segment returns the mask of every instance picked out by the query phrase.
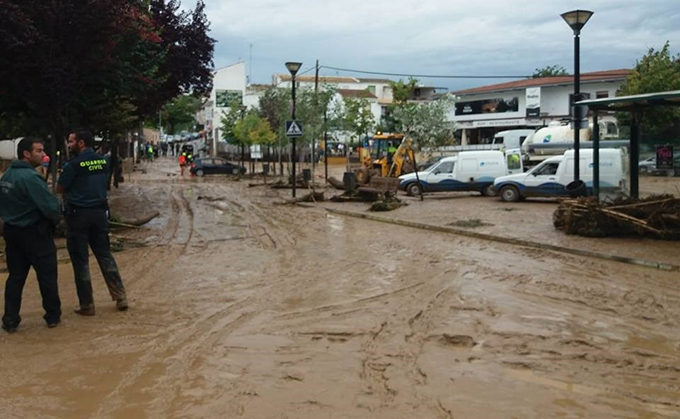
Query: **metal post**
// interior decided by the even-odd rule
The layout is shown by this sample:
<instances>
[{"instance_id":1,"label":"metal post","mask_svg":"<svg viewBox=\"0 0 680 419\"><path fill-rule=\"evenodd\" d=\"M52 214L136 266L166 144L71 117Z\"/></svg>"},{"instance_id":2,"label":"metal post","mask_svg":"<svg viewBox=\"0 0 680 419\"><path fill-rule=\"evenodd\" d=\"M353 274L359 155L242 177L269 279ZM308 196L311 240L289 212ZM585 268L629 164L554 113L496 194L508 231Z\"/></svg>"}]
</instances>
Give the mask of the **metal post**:
<instances>
[{"instance_id":1,"label":"metal post","mask_svg":"<svg viewBox=\"0 0 680 419\"><path fill-rule=\"evenodd\" d=\"M593 115L593 129L592 133L593 137L593 193L597 201L599 201L600 189L600 161L599 157L600 137L598 117L598 112L594 110Z\"/></svg>"},{"instance_id":2,"label":"metal post","mask_svg":"<svg viewBox=\"0 0 680 419\"><path fill-rule=\"evenodd\" d=\"M296 137L292 137L292 157L291 155L292 163L292 197L295 198L296 196L296 158L297 160L296 153ZM296 89L295 74L292 74L292 120L295 121L295 99Z\"/></svg>"},{"instance_id":3,"label":"metal post","mask_svg":"<svg viewBox=\"0 0 680 419\"><path fill-rule=\"evenodd\" d=\"M580 127L580 119L575 105L572 110L574 123L574 181L579 180L580 176L580 145L579 141ZM574 94L573 103L580 101L580 62L579 57L580 39L579 35L581 31L574 31Z\"/></svg>"},{"instance_id":4,"label":"metal post","mask_svg":"<svg viewBox=\"0 0 680 419\"><path fill-rule=\"evenodd\" d=\"M327 124L327 108L324 113L324 155L325 177L325 182L328 183L328 154L329 150L328 149Z\"/></svg>"},{"instance_id":5,"label":"metal post","mask_svg":"<svg viewBox=\"0 0 680 419\"><path fill-rule=\"evenodd\" d=\"M312 186L314 182L313 180L314 178L315 166L315 146L316 132L315 125L312 132L311 141L311 154L310 159L312 170ZM316 61L315 84L315 100L314 117L314 121L316 121L316 117L318 113L318 88L319 68L319 64L317 59Z\"/></svg>"},{"instance_id":6,"label":"metal post","mask_svg":"<svg viewBox=\"0 0 680 419\"><path fill-rule=\"evenodd\" d=\"M640 137L639 122L639 114L637 110L632 111L631 127L630 150L630 191L631 197L635 198L639 197L639 153L639 141Z\"/></svg>"}]
</instances>

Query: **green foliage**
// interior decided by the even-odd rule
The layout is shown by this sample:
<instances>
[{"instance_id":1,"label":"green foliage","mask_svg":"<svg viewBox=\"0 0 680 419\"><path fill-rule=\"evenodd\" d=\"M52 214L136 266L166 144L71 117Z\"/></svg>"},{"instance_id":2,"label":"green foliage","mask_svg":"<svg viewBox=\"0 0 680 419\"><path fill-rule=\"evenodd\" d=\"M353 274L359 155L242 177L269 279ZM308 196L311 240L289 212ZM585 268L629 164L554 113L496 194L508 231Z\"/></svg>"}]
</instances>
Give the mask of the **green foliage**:
<instances>
[{"instance_id":1,"label":"green foliage","mask_svg":"<svg viewBox=\"0 0 680 419\"><path fill-rule=\"evenodd\" d=\"M235 134L234 130L237 123L245 114L245 109L238 100L233 100L230 104L229 109L222 112L221 120L222 130L222 139L228 142L232 143L239 142Z\"/></svg>"},{"instance_id":2,"label":"green foliage","mask_svg":"<svg viewBox=\"0 0 680 419\"><path fill-rule=\"evenodd\" d=\"M543 68L536 68L531 78L537 78L555 76L565 76L569 75L567 71L563 66L559 65L554 65L550 66L547 66Z\"/></svg>"},{"instance_id":3,"label":"green foliage","mask_svg":"<svg viewBox=\"0 0 680 419\"><path fill-rule=\"evenodd\" d=\"M260 117L257 112L249 111L243 119L239 120L234 126L233 133L239 144L248 145L262 145L266 146L271 145L276 141L276 134L272 131L268 121Z\"/></svg>"},{"instance_id":4,"label":"green foliage","mask_svg":"<svg viewBox=\"0 0 680 419\"><path fill-rule=\"evenodd\" d=\"M668 40L661 50L649 49L648 53L638 60L634 69L617 92L617 96L631 95L676 90L680 90L680 56L673 56L670 52L670 46ZM672 107L659 107L643 111L641 123L646 133L653 137L662 136L663 131L667 131L669 127L680 119L680 109ZM630 113L621 112L616 115L619 125L625 126L630 124Z\"/></svg>"},{"instance_id":5,"label":"green foliage","mask_svg":"<svg viewBox=\"0 0 680 419\"><path fill-rule=\"evenodd\" d=\"M180 95L164 106L161 111L161 121L167 133L172 134L184 130L189 130L196 123L195 116L196 112L200 109L201 103L199 99L190 95Z\"/></svg>"},{"instance_id":6,"label":"green foliage","mask_svg":"<svg viewBox=\"0 0 680 419\"><path fill-rule=\"evenodd\" d=\"M258 111L259 115L268 122L272 130L277 137L275 141L277 144L288 145L288 140L285 134L285 121L290 119L290 111L291 89L279 88L272 86L265 91L260 99Z\"/></svg>"},{"instance_id":7,"label":"green foliage","mask_svg":"<svg viewBox=\"0 0 680 419\"><path fill-rule=\"evenodd\" d=\"M418 80L414 78L410 77L407 82L400 80L396 82L391 82L389 83L392 90L393 98L393 102L396 107L401 106L406 104L413 96L414 91L418 84Z\"/></svg>"},{"instance_id":8,"label":"green foliage","mask_svg":"<svg viewBox=\"0 0 680 419\"><path fill-rule=\"evenodd\" d=\"M386 131L402 132L411 138L418 148L451 144L453 140L453 128L447 121L447 115L453 104L453 100L449 95L432 102L420 103L408 102L418 84L418 79L411 78L406 82L401 81L389 83L393 90L393 103L388 110L388 116L384 122Z\"/></svg>"},{"instance_id":9,"label":"green foliage","mask_svg":"<svg viewBox=\"0 0 680 419\"><path fill-rule=\"evenodd\" d=\"M344 108L343 129L351 133L350 137L352 141L360 139L371 131L375 124L375 118L370 108L370 104L367 99L363 98L359 99L351 98L344 98Z\"/></svg>"},{"instance_id":10,"label":"green foliage","mask_svg":"<svg viewBox=\"0 0 680 419\"><path fill-rule=\"evenodd\" d=\"M296 90L296 120L302 121L303 127L303 136L297 140L305 144L311 144L313 139L318 140L322 134L325 128L324 123L324 112L330 102L335 94L335 89L324 84L317 92L310 88Z\"/></svg>"},{"instance_id":11,"label":"green foliage","mask_svg":"<svg viewBox=\"0 0 680 419\"><path fill-rule=\"evenodd\" d=\"M394 111L394 117L397 122L398 129L412 139L418 148L439 146L452 144L453 140L453 128L447 120L447 114L453 105L453 101L450 96L446 96L438 100L427 103L409 103L396 107Z\"/></svg>"},{"instance_id":12,"label":"green foliage","mask_svg":"<svg viewBox=\"0 0 680 419\"><path fill-rule=\"evenodd\" d=\"M202 0L198 0L193 11L179 11L179 0L116 0L98 1L66 0L54 1L0 0L0 91L3 97L0 103L0 125L10 122L22 127L25 133L61 135L68 127L87 126L96 132L108 132L112 135L121 133L136 125L142 117L156 118L162 105L183 92L204 92L210 90L214 40L207 36L208 24Z\"/></svg>"}]
</instances>

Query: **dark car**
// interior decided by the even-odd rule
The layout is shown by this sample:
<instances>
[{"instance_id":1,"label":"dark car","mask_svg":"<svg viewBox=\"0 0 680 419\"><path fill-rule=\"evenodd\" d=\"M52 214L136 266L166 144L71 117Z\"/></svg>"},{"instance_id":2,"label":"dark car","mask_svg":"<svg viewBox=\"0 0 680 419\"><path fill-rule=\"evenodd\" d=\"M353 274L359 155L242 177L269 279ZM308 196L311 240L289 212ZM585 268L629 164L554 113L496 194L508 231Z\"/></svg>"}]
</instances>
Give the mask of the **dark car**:
<instances>
[{"instance_id":1,"label":"dark car","mask_svg":"<svg viewBox=\"0 0 680 419\"><path fill-rule=\"evenodd\" d=\"M244 167L231 163L224 159L220 158L207 157L205 158L200 158L195 160L192 165L190 171L192 175L201 176L215 174L245 174L246 170Z\"/></svg>"}]
</instances>

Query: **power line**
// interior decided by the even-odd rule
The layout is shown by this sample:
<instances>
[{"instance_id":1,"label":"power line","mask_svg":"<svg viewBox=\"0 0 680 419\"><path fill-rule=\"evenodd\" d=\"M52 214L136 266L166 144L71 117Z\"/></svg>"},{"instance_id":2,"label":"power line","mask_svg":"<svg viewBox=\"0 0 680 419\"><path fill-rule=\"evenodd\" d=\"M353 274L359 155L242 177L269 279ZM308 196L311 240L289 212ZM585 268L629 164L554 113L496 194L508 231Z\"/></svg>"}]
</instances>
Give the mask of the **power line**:
<instances>
[{"instance_id":1,"label":"power line","mask_svg":"<svg viewBox=\"0 0 680 419\"><path fill-rule=\"evenodd\" d=\"M522 75L429 75L417 74L395 73L382 72L361 70L340 68L328 66L319 66L322 68L345 72L378 75L404 77L435 78L454 79L525 79L532 78L532 76Z\"/></svg>"}]
</instances>

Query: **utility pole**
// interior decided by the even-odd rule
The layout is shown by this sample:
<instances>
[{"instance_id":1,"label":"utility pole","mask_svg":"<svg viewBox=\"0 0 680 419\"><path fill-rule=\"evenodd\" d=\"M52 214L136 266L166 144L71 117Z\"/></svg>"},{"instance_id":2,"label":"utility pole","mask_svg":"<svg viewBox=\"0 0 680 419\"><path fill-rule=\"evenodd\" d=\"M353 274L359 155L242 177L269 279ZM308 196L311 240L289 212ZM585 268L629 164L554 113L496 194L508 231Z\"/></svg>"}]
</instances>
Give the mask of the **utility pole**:
<instances>
[{"instance_id":1,"label":"utility pole","mask_svg":"<svg viewBox=\"0 0 680 419\"><path fill-rule=\"evenodd\" d=\"M315 127L312 131L311 148L311 155L310 159L312 168L311 172L312 174L312 185L314 184L315 160L315 138L316 132ZM317 58L316 62L315 79L315 100L314 117L315 121L318 114L318 90L319 68L319 62Z\"/></svg>"}]
</instances>

